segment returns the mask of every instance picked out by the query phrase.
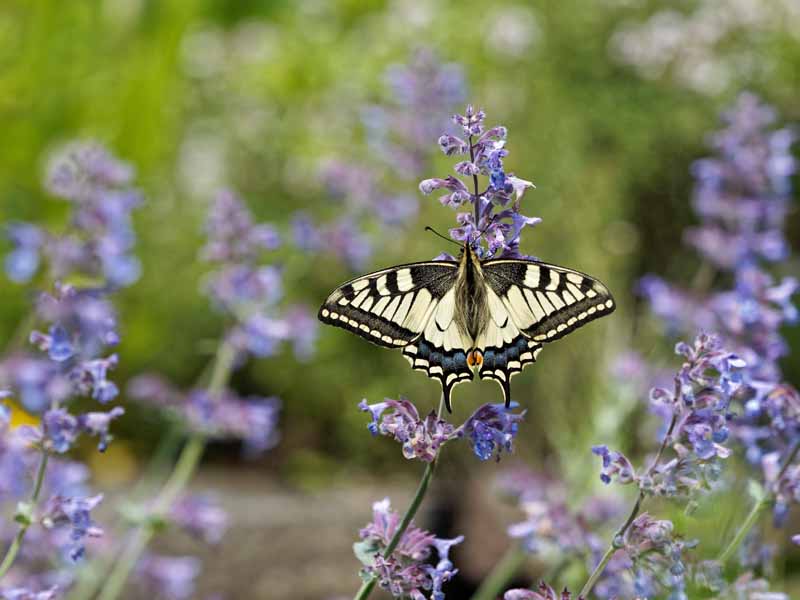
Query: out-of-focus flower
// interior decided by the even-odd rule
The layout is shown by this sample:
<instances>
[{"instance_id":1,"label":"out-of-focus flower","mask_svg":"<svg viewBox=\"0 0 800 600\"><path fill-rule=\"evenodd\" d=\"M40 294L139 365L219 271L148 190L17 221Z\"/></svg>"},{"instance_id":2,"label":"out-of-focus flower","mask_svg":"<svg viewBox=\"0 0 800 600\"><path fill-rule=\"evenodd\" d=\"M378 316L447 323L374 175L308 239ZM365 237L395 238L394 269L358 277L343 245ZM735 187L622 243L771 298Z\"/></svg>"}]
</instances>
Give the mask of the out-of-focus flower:
<instances>
[{"instance_id":1,"label":"out-of-focus flower","mask_svg":"<svg viewBox=\"0 0 800 600\"><path fill-rule=\"evenodd\" d=\"M456 432L457 435L468 436L476 456L482 460L487 460L494 455L499 462L502 451L511 452L513 440L518 430L518 423L524 418L526 411L516 413L510 412L519 406L517 403L512 402L509 408L502 404L485 404L478 408Z\"/></svg>"},{"instance_id":2,"label":"out-of-focus flower","mask_svg":"<svg viewBox=\"0 0 800 600\"><path fill-rule=\"evenodd\" d=\"M326 159L320 169L320 179L333 199L341 203L338 217L328 222L316 223L308 213L297 213L293 223L293 237L297 247L310 252L325 252L338 257L354 269L362 269L370 255L375 238L373 231L377 227L381 236L387 228L403 227L418 214L418 200L402 190L389 189L385 181L409 182L417 179L427 170L434 157L429 144L446 124L446 116L466 95L463 69L455 63L442 63L431 50L423 48L415 52L408 64L391 65L383 74L388 101L363 107L360 119L365 130L370 158L368 162L358 162L341 158Z\"/></svg>"},{"instance_id":3,"label":"out-of-focus flower","mask_svg":"<svg viewBox=\"0 0 800 600\"><path fill-rule=\"evenodd\" d=\"M228 525L228 515L210 496L192 495L182 496L172 507L169 516L171 521L192 535L202 539L207 543L214 544L219 543L224 535Z\"/></svg>"},{"instance_id":4,"label":"out-of-focus flower","mask_svg":"<svg viewBox=\"0 0 800 600\"><path fill-rule=\"evenodd\" d=\"M194 595L195 587L195 581L201 570L201 564L199 559L190 556L174 557L150 554L139 561L136 574L139 581L143 584L145 588L168 600L186 600Z\"/></svg>"},{"instance_id":5,"label":"out-of-focus flower","mask_svg":"<svg viewBox=\"0 0 800 600\"><path fill-rule=\"evenodd\" d=\"M52 527L67 523L70 527L69 545L67 549L69 558L73 561L77 561L82 558L85 553L85 538L90 537L98 537L103 534L102 530L92 521L90 512L102 501L104 497L100 494L92 497L71 497L53 496L49 501L41 521L48 527Z\"/></svg>"},{"instance_id":6,"label":"out-of-focus flower","mask_svg":"<svg viewBox=\"0 0 800 600\"><path fill-rule=\"evenodd\" d=\"M250 456L258 455L271 448L277 443L279 436L277 428L280 405L280 399L256 397L241 398L229 389L216 395L202 389L195 389L185 394L157 375L143 375L130 380L127 393L131 398L145 402L171 412L190 427L214 439L235 439L243 441L245 453Z\"/></svg>"},{"instance_id":7,"label":"out-of-focus flower","mask_svg":"<svg viewBox=\"0 0 800 600\"><path fill-rule=\"evenodd\" d=\"M282 270L277 266L260 264L263 253L278 248L280 240L276 230L269 224L256 222L242 201L230 191L221 191L211 205L207 222L208 240L203 252L203 257L217 268L208 278L206 287L216 307L234 319L234 324L227 333L227 341L242 355L248 354L258 357L269 357L278 352L284 342L292 342L297 356L305 359L312 353L318 323L298 305L284 310L278 305L283 298Z\"/></svg>"},{"instance_id":8,"label":"out-of-focus flower","mask_svg":"<svg viewBox=\"0 0 800 600\"><path fill-rule=\"evenodd\" d=\"M34 592L26 588L16 588L0 591L0 595L3 600L55 600L59 597L58 588L56 585L47 589Z\"/></svg>"},{"instance_id":9,"label":"out-of-focus flower","mask_svg":"<svg viewBox=\"0 0 800 600\"><path fill-rule=\"evenodd\" d=\"M130 166L118 160L99 144L92 142L79 142L68 145L52 159L48 171L48 188L55 195L69 201L72 205L70 233L62 235L52 234L39 227L24 223L11 224L6 232L15 249L5 258L6 272L12 281L23 283L31 280L37 273L42 263L46 264L52 277L56 279L65 279L77 274L100 279L101 283L114 287L128 286L138 280L141 270L139 260L133 253L136 238L131 223L131 212L142 203L140 195L131 185L133 172Z\"/></svg>"},{"instance_id":10,"label":"out-of-focus flower","mask_svg":"<svg viewBox=\"0 0 800 600\"><path fill-rule=\"evenodd\" d=\"M453 539L442 539L411 524L402 535L395 549L388 557L384 556L386 548L396 533L401 521L400 515L392 510L389 498L373 503L373 520L360 531L361 542L354 544L355 553L364 566L361 572L362 577L366 579L377 578L379 586L388 591L396 598L410 597L415 600L424 600L423 591L430 591L432 600L445 600L442 586L458 572L449 558L450 549L463 541L463 535ZM437 559L435 566L427 563L435 548Z\"/></svg>"}]
</instances>

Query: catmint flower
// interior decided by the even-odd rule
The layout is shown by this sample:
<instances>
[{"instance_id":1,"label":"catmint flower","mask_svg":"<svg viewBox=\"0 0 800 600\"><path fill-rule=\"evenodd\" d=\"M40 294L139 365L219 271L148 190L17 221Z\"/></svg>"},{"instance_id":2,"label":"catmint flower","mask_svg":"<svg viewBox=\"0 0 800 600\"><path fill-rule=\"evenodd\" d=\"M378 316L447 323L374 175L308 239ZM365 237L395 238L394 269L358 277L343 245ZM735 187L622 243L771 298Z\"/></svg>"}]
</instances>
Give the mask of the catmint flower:
<instances>
[{"instance_id":1,"label":"catmint flower","mask_svg":"<svg viewBox=\"0 0 800 600\"><path fill-rule=\"evenodd\" d=\"M606 445L597 445L592 447L592 453L602 458L602 465L601 480L606 484L611 483L612 479L616 479L620 484L626 484L636 481L636 474L634 468L629 459L619 452L615 451L610 451Z\"/></svg>"},{"instance_id":2,"label":"catmint flower","mask_svg":"<svg viewBox=\"0 0 800 600\"><path fill-rule=\"evenodd\" d=\"M90 412L82 414L78 416L78 423L80 430L85 432L90 435L99 437L98 449L101 453L107 449L108 445L113 439L109 432L109 428L112 420L123 415L125 411L122 407L117 406L107 412Z\"/></svg>"},{"instance_id":3,"label":"catmint flower","mask_svg":"<svg viewBox=\"0 0 800 600\"><path fill-rule=\"evenodd\" d=\"M204 258L215 266L206 283L206 288L216 308L233 318L235 322L227 334L227 341L241 355L249 354L258 357L267 357L276 354L284 342L293 342L298 357L307 358L312 351L316 335L317 321L304 313L301 307L295 306L285 313L278 305L283 298L282 270L278 266L260 264L264 254L280 246L280 238L272 226L265 223L256 223L241 199L228 190L218 194L210 208L207 223L208 240L202 254Z\"/></svg>"},{"instance_id":4,"label":"catmint flower","mask_svg":"<svg viewBox=\"0 0 800 600\"><path fill-rule=\"evenodd\" d=\"M360 410L371 413L372 420L367 426L373 435L386 435L401 443L404 457L408 459L417 458L425 462L431 462L436 458L440 446L455 437L455 428L444 420L437 417L433 410L422 420L415 406L407 399L402 398L398 400L387 399L383 402L370 405L364 399L358 405Z\"/></svg>"},{"instance_id":5,"label":"catmint flower","mask_svg":"<svg viewBox=\"0 0 800 600\"><path fill-rule=\"evenodd\" d=\"M47 589L35 592L25 588L16 588L0 591L0 597L4 600L56 600L59 596L57 586L53 586Z\"/></svg>"},{"instance_id":6,"label":"catmint flower","mask_svg":"<svg viewBox=\"0 0 800 600\"><path fill-rule=\"evenodd\" d=\"M195 588L195 581L201 570L201 564L199 559L190 556L174 557L150 554L139 561L136 572L138 579L144 584L145 588L169 600L186 600L194 595Z\"/></svg>"},{"instance_id":7,"label":"catmint flower","mask_svg":"<svg viewBox=\"0 0 800 600\"><path fill-rule=\"evenodd\" d=\"M513 439L516 435L518 430L518 424L524 417L527 411L516 413L510 412L519 406L518 403L512 402L509 408L502 404L486 404L478 408L456 432L461 435L468 436L476 456L481 460L488 460L493 454L499 462L502 451L511 452Z\"/></svg>"},{"instance_id":8,"label":"catmint flower","mask_svg":"<svg viewBox=\"0 0 800 600\"><path fill-rule=\"evenodd\" d=\"M211 497L199 495L182 496L172 507L169 516L170 520L193 536L201 539L210 544L216 544L221 541L228 526L228 515Z\"/></svg>"},{"instance_id":9,"label":"catmint flower","mask_svg":"<svg viewBox=\"0 0 800 600\"><path fill-rule=\"evenodd\" d=\"M5 231L13 246L13 251L5 257L6 272L11 280L21 284L30 281L45 262L54 278L61 279L77 274L99 279L112 287L128 286L138 280L141 270L139 260L133 253L136 238L131 225L131 212L141 204L140 194L131 187L133 172L128 165L119 161L100 145L92 142L71 143L55 156L48 167L48 188L55 195L71 202L70 232L63 235L56 235L36 226L24 223L13 224Z\"/></svg>"},{"instance_id":10,"label":"catmint flower","mask_svg":"<svg viewBox=\"0 0 800 600\"><path fill-rule=\"evenodd\" d=\"M54 496L49 501L42 520L49 528L63 524L68 524L70 528L69 544L67 550L69 558L73 561L79 561L85 553L85 541L87 537L98 537L102 535L102 530L92 521L90 512L102 501L104 497L100 494L92 497L70 497Z\"/></svg>"},{"instance_id":11,"label":"catmint flower","mask_svg":"<svg viewBox=\"0 0 800 600\"><path fill-rule=\"evenodd\" d=\"M356 555L364 566L360 575L365 578L377 578L379 586L386 590L396 598L410 597L416 600L424 600L423 591L429 590L431 600L445 600L442 586L458 572L449 558L450 549L464 540L463 535L453 539L442 539L411 524L403 534L395 550L387 557L383 556L401 521L400 515L392 510L389 498L373 503L373 520L358 532L362 541L354 545ZM428 560L433 554L436 549L437 561L435 565L427 564Z\"/></svg>"},{"instance_id":12,"label":"catmint flower","mask_svg":"<svg viewBox=\"0 0 800 600\"><path fill-rule=\"evenodd\" d=\"M132 398L154 405L173 414L190 427L214 439L234 439L243 441L243 450L247 456L256 456L273 447L280 440L277 426L281 400L274 397L240 397L230 390L215 395L201 389L195 389L184 394L158 375L141 375L131 380L128 385L128 395Z\"/></svg>"},{"instance_id":13,"label":"catmint flower","mask_svg":"<svg viewBox=\"0 0 800 600\"><path fill-rule=\"evenodd\" d=\"M471 205L470 212L459 212L456 217L459 226L450 230L450 235L455 241L472 245L482 257L519 257L519 239L523 228L537 225L542 219L526 216L521 213L520 203L526 190L534 187L533 183L506 171L504 161L510 152L505 148L508 133L505 127L499 126L484 130L485 114L469 105L463 115L455 115L452 121L462 129L462 137L449 134L442 135L437 142L446 155L469 155L470 160L460 160L454 167L456 173L467 180L450 175L445 178L424 179L418 187L425 196L441 189L448 192L438 198L443 205L458 209L465 205ZM484 190L474 189L478 176L488 178Z\"/></svg>"},{"instance_id":14,"label":"catmint flower","mask_svg":"<svg viewBox=\"0 0 800 600\"><path fill-rule=\"evenodd\" d=\"M403 455L408 459L417 459L431 463L437 456L441 446L451 440L468 437L475 453L482 460L486 460L495 455L498 461L502 451L511 452L513 439L518 429L518 422L524 417L525 411L516 414L510 411L519 405L513 402L511 409L506 409L504 404L486 404L479 407L461 426L456 427L439 417L432 410L424 419L420 416L414 404L405 398L395 400L386 398L383 402L368 404L366 400L361 401L358 406L360 410L371 413L371 420L367 426L372 435L385 435L402 444Z\"/></svg>"}]
</instances>

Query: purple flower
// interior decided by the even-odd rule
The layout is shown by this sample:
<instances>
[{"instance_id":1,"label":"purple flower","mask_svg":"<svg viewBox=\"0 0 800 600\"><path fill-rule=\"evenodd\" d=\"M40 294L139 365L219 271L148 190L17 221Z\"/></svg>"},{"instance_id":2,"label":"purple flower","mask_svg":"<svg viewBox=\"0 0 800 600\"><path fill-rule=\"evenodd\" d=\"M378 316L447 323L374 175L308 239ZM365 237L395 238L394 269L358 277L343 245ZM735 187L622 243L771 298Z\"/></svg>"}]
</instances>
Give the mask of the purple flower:
<instances>
[{"instance_id":1,"label":"purple flower","mask_svg":"<svg viewBox=\"0 0 800 600\"><path fill-rule=\"evenodd\" d=\"M453 539L442 539L411 524L403 534L396 548L388 557L384 557L386 548L396 532L401 520L400 515L391 509L390 502L387 498L373 504L373 520L358 532L362 541L354 545L355 554L363 563L362 577L377 579L380 586L388 591L396 598L407 597L424 600L423 590L430 590L432 600L444 600L443 585L457 573L449 557L450 549L464 540L463 535ZM426 564L428 560L436 549L437 561L435 565Z\"/></svg>"},{"instance_id":2,"label":"purple flower","mask_svg":"<svg viewBox=\"0 0 800 600\"><path fill-rule=\"evenodd\" d=\"M9 279L16 283L25 283L31 280L36 273L40 264L40 252L45 240L45 236L39 227L26 223L8 224L6 234L14 248L5 258L5 269Z\"/></svg>"},{"instance_id":3,"label":"purple flower","mask_svg":"<svg viewBox=\"0 0 800 600\"><path fill-rule=\"evenodd\" d=\"M604 445L597 445L592 447L592 453L602 458L602 465L601 480L608 485L615 477L619 483L624 484L630 483L636 481L636 474L632 464L622 453L614 451L609 451L608 447Z\"/></svg>"},{"instance_id":4,"label":"purple flower","mask_svg":"<svg viewBox=\"0 0 800 600\"><path fill-rule=\"evenodd\" d=\"M472 445L475 455L481 460L487 460L494 455L498 461L503 450L510 453L512 449L512 442L518 430L518 423L523 419L526 412L516 413L511 412L518 404L512 402L510 408L506 408L504 404L485 404L478 408L459 429L455 434L468 436Z\"/></svg>"},{"instance_id":5,"label":"purple flower","mask_svg":"<svg viewBox=\"0 0 800 600\"><path fill-rule=\"evenodd\" d=\"M54 409L45 412L42 424L45 443L45 447L50 450L60 453L66 453L77 439L80 432L78 419L63 409Z\"/></svg>"},{"instance_id":6,"label":"purple flower","mask_svg":"<svg viewBox=\"0 0 800 600\"><path fill-rule=\"evenodd\" d=\"M91 435L99 437L98 450L104 452L113 438L109 432L110 423L114 419L123 415L125 411L122 407L117 406L107 412L90 412L82 414L78 416L78 423L81 430Z\"/></svg>"},{"instance_id":7,"label":"purple flower","mask_svg":"<svg viewBox=\"0 0 800 600\"><path fill-rule=\"evenodd\" d=\"M221 541L228 526L228 515L211 497L199 495L181 497L172 507L169 515L171 520L190 534L201 539L210 544L216 544Z\"/></svg>"},{"instance_id":8,"label":"purple flower","mask_svg":"<svg viewBox=\"0 0 800 600\"><path fill-rule=\"evenodd\" d=\"M171 557L151 554L140 560L137 566L137 576L147 589L169 600L185 600L193 596L195 588L195 581L201 570L201 564L198 558L188 556L180 557Z\"/></svg>"},{"instance_id":9,"label":"purple flower","mask_svg":"<svg viewBox=\"0 0 800 600\"><path fill-rule=\"evenodd\" d=\"M25 588L14 588L0 591L3 600L55 600L58 596L58 586L52 586L52 587L35 592Z\"/></svg>"},{"instance_id":10,"label":"purple flower","mask_svg":"<svg viewBox=\"0 0 800 600\"><path fill-rule=\"evenodd\" d=\"M67 549L69 558L73 561L79 561L85 553L85 541L87 537L100 537L103 532L91 519L91 512L102 500L104 496L100 494L92 497L72 497L54 496L49 501L43 517L43 522L50 527L66 524L70 526L69 544Z\"/></svg>"},{"instance_id":11,"label":"purple flower","mask_svg":"<svg viewBox=\"0 0 800 600\"><path fill-rule=\"evenodd\" d=\"M444 420L437 417L433 411L422 420L416 408L409 400L402 398L398 400L387 399L383 402L370 405L363 399L358 406L363 412L371 412L372 420L367 426L373 435L386 435L401 443L404 457L408 459L416 458L426 462L431 462L435 459L442 444L456 437L455 428Z\"/></svg>"},{"instance_id":12,"label":"purple flower","mask_svg":"<svg viewBox=\"0 0 800 600\"><path fill-rule=\"evenodd\" d=\"M470 160L461 160L455 166L456 174L467 178L467 182L453 176L425 179L419 185L420 192L427 195L438 189L443 189L449 192L439 198L440 202L455 209L469 202L473 208L469 213L457 213L458 227L451 229L450 234L455 241L471 244L481 256L488 257L500 256L511 257L520 257L519 240L522 228L540 223L541 219L523 215L520 211L520 203L527 189L534 187L532 183L506 172L503 162L510 152L505 148L507 133L506 127L498 126L484 131L483 122L485 118L483 111L475 111L470 104L464 115L454 115L453 120L463 130L463 137L446 134L440 137L438 142L445 155L469 154ZM488 177L487 187L483 191L471 188L478 186L478 176Z\"/></svg>"}]
</instances>

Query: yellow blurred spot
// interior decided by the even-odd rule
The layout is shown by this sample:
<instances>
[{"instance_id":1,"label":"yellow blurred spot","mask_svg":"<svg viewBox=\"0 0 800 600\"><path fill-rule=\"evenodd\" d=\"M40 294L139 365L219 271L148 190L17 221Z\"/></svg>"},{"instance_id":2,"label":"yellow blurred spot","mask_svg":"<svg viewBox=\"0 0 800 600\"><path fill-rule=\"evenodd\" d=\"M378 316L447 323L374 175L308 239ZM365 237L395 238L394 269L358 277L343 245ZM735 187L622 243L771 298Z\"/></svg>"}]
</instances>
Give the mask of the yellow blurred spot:
<instances>
[{"instance_id":1,"label":"yellow blurred spot","mask_svg":"<svg viewBox=\"0 0 800 600\"><path fill-rule=\"evenodd\" d=\"M12 429L24 425L36 425L40 422L38 417L27 412L18 404L12 400L9 403L9 407L11 411L10 425Z\"/></svg>"},{"instance_id":2,"label":"yellow blurred spot","mask_svg":"<svg viewBox=\"0 0 800 600\"><path fill-rule=\"evenodd\" d=\"M103 454L97 451L90 451L87 457L87 463L93 473L93 481L97 483L99 487L115 487L133 482L138 473L138 462L129 445L124 440L114 440Z\"/></svg>"}]
</instances>

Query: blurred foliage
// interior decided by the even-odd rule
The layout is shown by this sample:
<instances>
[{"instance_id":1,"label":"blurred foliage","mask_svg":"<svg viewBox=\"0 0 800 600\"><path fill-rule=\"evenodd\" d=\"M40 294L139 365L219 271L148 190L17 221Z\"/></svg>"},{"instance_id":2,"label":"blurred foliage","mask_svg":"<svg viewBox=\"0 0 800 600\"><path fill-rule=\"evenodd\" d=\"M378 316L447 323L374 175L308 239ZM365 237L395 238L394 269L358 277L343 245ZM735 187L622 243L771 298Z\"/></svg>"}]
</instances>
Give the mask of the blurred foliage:
<instances>
[{"instance_id":1,"label":"blurred foliage","mask_svg":"<svg viewBox=\"0 0 800 600\"><path fill-rule=\"evenodd\" d=\"M648 448L651 442L629 438L641 416L636 402L609 384L608 363L618 352L632 345L650 356L670 356L672 341L654 336L633 292L636 279L649 270L685 282L696 270L694 255L680 246L681 231L690 221L690 162L705 153L704 135L715 127L718 113L742 88L759 92L788 121L800 121L800 46L798 16L781 0L758 3L757 14L788 12L787 18L733 29L696 59L695 81L703 82L704 64L727 69L723 83L711 90L685 84L674 69L691 69L680 56L654 72L621 59L611 50L620 30L646 24L651 16L667 8L688 19L706 3L632 0L518 2L436 1L422 2L158 0L5 0L0 7L0 115L4 140L0 161L0 221L15 219L61 224L66 207L46 195L41 184L44 161L53 148L72 138L97 138L134 166L148 205L135 217L145 274L140 282L123 293L120 310L124 330L118 381L154 368L187 386L201 374L223 325L200 293L205 266L197 260L205 208L218 187L237 189L259 218L272 220L288 233L288 215L299 207L325 218L338 211L319 178L320 161L333 156L354 162L370 155L359 120L359 106L386 98L380 77L389 64L407 61L414 49L423 45L464 66L471 101L487 110L488 121L509 126L510 169L538 185L526 196L527 212L545 221L523 238L522 251L594 274L606 282L619 300L617 313L546 349L537 364L515 379L515 394L530 410L518 454L521 459L560 467L572 482L597 478L587 448L593 441L618 437L621 447ZM290 480L311 484L369 466L398 465L397 447L369 439L357 401L404 394L422 404L439 400L436 384L411 371L398 353L379 350L342 331L321 329L316 356L303 364L288 355L259 362L235 378L239 390L279 395L284 401L283 444L268 460ZM353 274L334 258L282 250L289 297L315 308L332 288ZM442 250L442 241L421 232L424 225L445 229L454 223L453 213L426 197L417 224L382 243L370 261L370 267L430 258ZM148 411L132 408L118 431L139 452L152 446L162 430L161 421ZM2 281L0 339L9 340L27 311L30 291ZM479 402L500 397L495 384L483 382L459 387L455 395L457 418L465 417ZM789 233L797 250L800 225L794 212ZM800 381L800 362L786 364L791 380ZM446 174L449 162L441 156L431 177ZM786 332L798 348L800 334Z\"/></svg>"}]
</instances>

